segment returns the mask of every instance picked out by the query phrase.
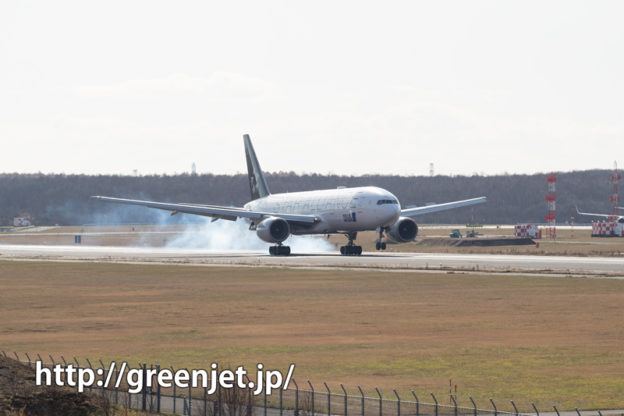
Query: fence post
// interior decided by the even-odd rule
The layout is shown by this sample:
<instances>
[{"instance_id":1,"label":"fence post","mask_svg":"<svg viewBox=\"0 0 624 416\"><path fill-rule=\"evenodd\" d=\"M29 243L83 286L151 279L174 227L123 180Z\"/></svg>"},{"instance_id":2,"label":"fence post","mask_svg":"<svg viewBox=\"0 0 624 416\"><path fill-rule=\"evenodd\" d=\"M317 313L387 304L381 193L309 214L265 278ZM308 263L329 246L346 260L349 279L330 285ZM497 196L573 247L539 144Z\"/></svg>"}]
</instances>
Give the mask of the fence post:
<instances>
[{"instance_id":1,"label":"fence post","mask_svg":"<svg viewBox=\"0 0 624 416\"><path fill-rule=\"evenodd\" d=\"M248 398L247 411L245 416L252 416L253 409L252 408L252 389L248 387ZM249 386L250 380L246 373L244 376L245 376L247 382L247 386ZM296 387L296 383L295 381L295 385ZM297 399L296 397L296 401L297 403Z\"/></svg>"},{"instance_id":2,"label":"fence post","mask_svg":"<svg viewBox=\"0 0 624 416\"><path fill-rule=\"evenodd\" d=\"M579 408L575 408L576 412L578 416L581 416L581 414L579 410L577 409Z\"/></svg>"},{"instance_id":3,"label":"fence post","mask_svg":"<svg viewBox=\"0 0 624 416\"><path fill-rule=\"evenodd\" d=\"M267 396L266 387L264 390L264 416L267 416Z\"/></svg>"},{"instance_id":4,"label":"fence post","mask_svg":"<svg viewBox=\"0 0 624 416\"><path fill-rule=\"evenodd\" d=\"M119 369L115 368L115 403L118 404L119 404L118 397L119 385L120 383L118 382L119 378Z\"/></svg>"},{"instance_id":5,"label":"fence post","mask_svg":"<svg viewBox=\"0 0 624 416\"><path fill-rule=\"evenodd\" d=\"M515 414L516 416L520 415L519 414L518 410L513 400L510 400L511 403L514 408Z\"/></svg>"},{"instance_id":6,"label":"fence post","mask_svg":"<svg viewBox=\"0 0 624 416\"><path fill-rule=\"evenodd\" d=\"M207 387L204 387L204 416L207 416L207 408L208 404L207 403Z\"/></svg>"},{"instance_id":7,"label":"fence post","mask_svg":"<svg viewBox=\"0 0 624 416\"><path fill-rule=\"evenodd\" d=\"M161 386L159 382L158 384L158 375L156 380L157 384L157 413L160 414L161 412ZM156 365L157 373L158 374L160 374L160 365L158 364Z\"/></svg>"},{"instance_id":8,"label":"fence post","mask_svg":"<svg viewBox=\"0 0 624 416\"><path fill-rule=\"evenodd\" d=\"M176 404L177 400L176 391L176 384L177 383L173 382L173 413L176 414ZM175 371L172 365L171 368L172 372L172 376L174 376L175 372Z\"/></svg>"},{"instance_id":9,"label":"fence post","mask_svg":"<svg viewBox=\"0 0 624 416\"><path fill-rule=\"evenodd\" d=\"M314 398L315 393L314 388L309 379L308 381L307 381L310 387L312 392L311 397L311 405L312 409L311 412L312 416L314 416L315 413ZM265 415L266 416L266 412Z\"/></svg>"},{"instance_id":10,"label":"fence post","mask_svg":"<svg viewBox=\"0 0 624 416\"><path fill-rule=\"evenodd\" d=\"M2 351L4 358L7 358L6 352L3 350Z\"/></svg>"},{"instance_id":11,"label":"fence post","mask_svg":"<svg viewBox=\"0 0 624 416\"><path fill-rule=\"evenodd\" d=\"M153 378L152 373L154 366L152 362L150 365L150 371L149 388L148 392L149 396L149 412L152 413L153 411L153 398L154 394L153 383ZM146 376L146 381L147 379L147 374Z\"/></svg>"},{"instance_id":12,"label":"fence post","mask_svg":"<svg viewBox=\"0 0 624 416\"><path fill-rule=\"evenodd\" d=\"M475 402L471 396L469 396L469 398L473 405L473 416L477 416L477 406Z\"/></svg>"},{"instance_id":13,"label":"fence post","mask_svg":"<svg viewBox=\"0 0 624 416\"><path fill-rule=\"evenodd\" d=\"M65 367L67 367L67 363L64 357L64 356L61 355L61 358L63 362Z\"/></svg>"},{"instance_id":14,"label":"fence post","mask_svg":"<svg viewBox=\"0 0 624 416\"><path fill-rule=\"evenodd\" d=\"M419 400L417 396L413 390L411 392L414 397L416 401L416 416L419 416Z\"/></svg>"},{"instance_id":15,"label":"fence post","mask_svg":"<svg viewBox=\"0 0 624 416\"><path fill-rule=\"evenodd\" d=\"M344 416L348 416L348 401L347 392L343 385L341 383L340 385L341 389L343 390L344 396Z\"/></svg>"},{"instance_id":16,"label":"fence post","mask_svg":"<svg viewBox=\"0 0 624 416\"><path fill-rule=\"evenodd\" d=\"M80 366L79 362L75 356L73 357L74 359L75 364L76 362L76 367L79 368ZM39 359L41 360L41 358L39 355Z\"/></svg>"},{"instance_id":17,"label":"fence post","mask_svg":"<svg viewBox=\"0 0 624 416\"><path fill-rule=\"evenodd\" d=\"M41 354L37 353L38 360L42 363L42 365L44 364L43 360L40 355Z\"/></svg>"},{"instance_id":18,"label":"fence post","mask_svg":"<svg viewBox=\"0 0 624 416\"><path fill-rule=\"evenodd\" d=\"M438 403L437 399L433 393L430 393L434 401L435 405L435 416L438 416Z\"/></svg>"},{"instance_id":19,"label":"fence post","mask_svg":"<svg viewBox=\"0 0 624 416\"><path fill-rule=\"evenodd\" d=\"M92 370L93 369L92 364L88 358L86 358L87 364L88 362L89 368ZM93 385L91 384L89 387L89 391L92 392ZM143 410L145 410L144 408Z\"/></svg>"},{"instance_id":20,"label":"fence post","mask_svg":"<svg viewBox=\"0 0 624 416\"><path fill-rule=\"evenodd\" d=\"M217 383L217 399L214 403L213 408L213 412L214 416L220 416L222 413L222 404L223 406L222 399L222 394L221 385ZM265 408L266 406L266 394L265 396Z\"/></svg>"},{"instance_id":21,"label":"fence post","mask_svg":"<svg viewBox=\"0 0 624 416\"><path fill-rule=\"evenodd\" d=\"M383 405L382 396L377 387L375 389L379 397L379 416L383 416L383 410L382 412Z\"/></svg>"},{"instance_id":22,"label":"fence post","mask_svg":"<svg viewBox=\"0 0 624 416\"><path fill-rule=\"evenodd\" d=\"M326 382L323 382L324 385L327 391L328 405L328 416L331 416L331 392Z\"/></svg>"},{"instance_id":23,"label":"fence post","mask_svg":"<svg viewBox=\"0 0 624 416\"><path fill-rule=\"evenodd\" d=\"M366 415L365 414L365 395L363 391L360 386L358 386L359 392L360 390L361 398L361 406L362 416Z\"/></svg>"},{"instance_id":24,"label":"fence post","mask_svg":"<svg viewBox=\"0 0 624 416\"><path fill-rule=\"evenodd\" d=\"M147 386L146 388L147 383L146 364L146 362L139 366L142 368L142 383L143 381L142 388L142 393L141 391L142 397L142 410L146 412L146 398Z\"/></svg>"},{"instance_id":25,"label":"fence post","mask_svg":"<svg viewBox=\"0 0 624 416\"><path fill-rule=\"evenodd\" d=\"M30 368L31 366L31 360L28 354L29 353L25 353L26 356L28 360L28 364Z\"/></svg>"},{"instance_id":26,"label":"fence post","mask_svg":"<svg viewBox=\"0 0 624 416\"><path fill-rule=\"evenodd\" d=\"M192 384L189 380L188 389L188 414L191 415L192 413L192 392L191 387L192 389ZM188 373L188 369L184 369L187 371ZM190 372L189 373L190 375Z\"/></svg>"},{"instance_id":27,"label":"fence post","mask_svg":"<svg viewBox=\"0 0 624 416\"><path fill-rule=\"evenodd\" d=\"M51 355L50 353L49 356L49 357L51 361L53 367L54 365L55 367L55 362L52 356Z\"/></svg>"},{"instance_id":28,"label":"fence post","mask_svg":"<svg viewBox=\"0 0 624 416\"><path fill-rule=\"evenodd\" d=\"M458 415L458 411L457 404L456 400L452 394L450 395L452 402L453 400L454 408L454 416L456 416Z\"/></svg>"},{"instance_id":29,"label":"fence post","mask_svg":"<svg viewBox=\"0 0 624 416\"><path fill-rule=\"evenodd\" d=\"M553 407L557 415L558 416L560 416L560 414L556 406L557 405L553 405Z\"/></svg>"},{"instance_id":30,"label":"fence post","mask_svg":"<svg viewBox=\"0 0 624 416\"><path fill-rule=\"evenodd\" d=\"M107 387L104 382L105 379L106 381L106 368L101 359L99 359L99 361L101 365L103 374L102 375L103 379L102 380L102 392L104 392L105 391Z\"/></svg>"},{"instance_id":31,"label":"fence post","mask_svg":"<svg viewBox=\"0 0 624 416\"><path fill-rule=\"evenodd\" d=\"M598 410L598 412L599 416L603 416L601 410Z\"/></svg>"},{"instance_id":32,"label":"fence post","mask_svg":"<svg viewBox=\"0 0 624 416\"><path fill-rule=\"evenodd\" d=\"M14 350L14 354L15 356L17 361L19 362L20 360L18 355Z\"/></svg>"},{"instance_id":33,"label":"fence post","mask_svg":"<svg viewBox=\"0 0 624 416\"><path fill-rule=\"evenodd\" d=\"M283 416L283 386L280 386L279 395L279 406L280 410L279 412L280 416Z\"/></svg>"},{"instance_id":34,"label":"fence post","mask_svg":"<svg viewBox=\"0 0 624 416\"><path fill-rule=\"evenodd\" d=\"M294 416L299 416L299 388L294 378L291 379L295 386L295 407ZM251 412L250 414L247 416L251 416Z\"/></svg>"},{"instance_id":35,"label":"fence post","mask_svg":"<svg viewBox=\"0 0 624 416\"><path fill-rule=\"evenodd\" d=\"M495 403L491 397L490 400L490 401L494 409L494 416L497 416L497 408Z\"/></svg>"},{"instance_id":36,"label":"fence post","mask_svg":"<svg viewBox=\"0 0 624 416\"><path fill-rule=\"evenodd\" d=\"M532 406L535 411L536 415L539 416L539 412L534 403L532 403Z\"/></svg>"},{"instance_id":37,"label":"fence post","mask_svg":"<svg viewBox=\"0 0 624 416\"><path fill-rule=\"evenodd\" d=\"M396 390L397 389L393 389L394 393L397 398L397 415L400 416L401 416L401 400L399 395Z\"/></svg>"}]
</instances>

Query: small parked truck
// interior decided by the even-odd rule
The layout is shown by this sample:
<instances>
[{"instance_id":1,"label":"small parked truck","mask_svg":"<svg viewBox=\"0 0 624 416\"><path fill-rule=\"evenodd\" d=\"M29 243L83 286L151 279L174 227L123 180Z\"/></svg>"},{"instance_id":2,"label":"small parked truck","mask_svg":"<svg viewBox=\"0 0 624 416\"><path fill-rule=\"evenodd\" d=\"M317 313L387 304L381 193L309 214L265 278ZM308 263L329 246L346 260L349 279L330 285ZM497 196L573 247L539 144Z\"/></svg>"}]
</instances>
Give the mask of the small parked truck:
<instances>
[{"instance_id":1,"label":"small parked truck","mask_svg":"<svg viewBox=\"0 0 624 416\"><path fill-rule=\"evenodd\" d=\"M463 237L459 229L453 229L451 233L449 235L450 238L461 238Z\"/></svg>"}]
</instances>

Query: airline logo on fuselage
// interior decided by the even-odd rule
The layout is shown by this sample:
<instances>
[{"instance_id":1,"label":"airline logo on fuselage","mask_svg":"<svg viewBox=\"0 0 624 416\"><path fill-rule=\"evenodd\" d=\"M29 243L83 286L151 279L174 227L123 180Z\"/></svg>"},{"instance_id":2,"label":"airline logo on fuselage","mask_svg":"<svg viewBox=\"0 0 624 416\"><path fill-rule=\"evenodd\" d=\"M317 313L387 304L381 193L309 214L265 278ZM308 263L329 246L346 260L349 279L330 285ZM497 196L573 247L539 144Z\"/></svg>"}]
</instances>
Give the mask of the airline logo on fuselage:
<instances>
[{"instance_id":1,"label":"airline logo on fuselage","mask_svg":"<svg viewBox=\"0 0 624 416\"><path fill-rule=\"evenodd\" d=\"M343 214L343 218L344 222L357 222L356 215L356 214L357 213L353 212L349 214Z\"/></svg>"}]
</instances>

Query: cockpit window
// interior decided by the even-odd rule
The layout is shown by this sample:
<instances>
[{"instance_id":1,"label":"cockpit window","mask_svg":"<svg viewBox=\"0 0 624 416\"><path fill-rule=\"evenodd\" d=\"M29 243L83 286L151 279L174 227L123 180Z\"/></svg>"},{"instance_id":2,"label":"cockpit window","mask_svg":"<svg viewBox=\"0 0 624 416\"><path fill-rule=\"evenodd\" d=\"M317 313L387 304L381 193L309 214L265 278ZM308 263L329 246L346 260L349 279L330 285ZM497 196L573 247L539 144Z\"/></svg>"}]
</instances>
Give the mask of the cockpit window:
<instances>
[{"instance_id":1,"label":"cockpit window","mask_svg":"<svg viewBox=\"0 0 624 416\"><path fill-rule=\"evenodd\" d=\"M398 204L398 201L393 199L382 199L377 201L377 205L390 204Z\"/></svg>"}]
</instances>

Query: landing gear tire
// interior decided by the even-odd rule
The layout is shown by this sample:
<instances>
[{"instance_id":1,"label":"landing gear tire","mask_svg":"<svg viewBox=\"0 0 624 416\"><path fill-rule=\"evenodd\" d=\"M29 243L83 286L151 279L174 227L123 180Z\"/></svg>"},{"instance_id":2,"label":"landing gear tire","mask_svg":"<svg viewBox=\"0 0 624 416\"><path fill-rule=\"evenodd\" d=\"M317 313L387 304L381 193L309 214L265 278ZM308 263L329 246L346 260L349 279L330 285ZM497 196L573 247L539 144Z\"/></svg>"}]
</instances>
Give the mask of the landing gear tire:
<instances>
[{"instance_id":1,"label":"landing gear tire","mask_svg":"<svg viewBox=\"0 0 624 416\"><path fill-rule=\"evenodd\" d=\"M279 246L270 246L269 251L270 255L277 256L286 256L290 255L290 248L291 247L287 246L277 245Z\"/></svg>"},{"instance_id":2,"label":"landing gear tire","mask_svg":"<svg viewBox=\"0 0 624 416\"><path fill-rule=\"evenodd\" d=\"M348 245L344 246L341 246L340 251L342 255L349 256L358 256L362 254L362 248L361 246L353 245Z\"/></svg>"},{"instance_id":3,"label":"landing gear tire","mask_svg":"<svg viewBox=\"0 0 624 416\"><path fill-rule=\"evenodd\" d=\"M341 255L350 256L358 256L362 254L362 247L360 246L354 245L354 240L356 239L357 233L355 232L351 232L346 235L349 241L347 245L340 248Z\"/></svg>"}]
</instances>

